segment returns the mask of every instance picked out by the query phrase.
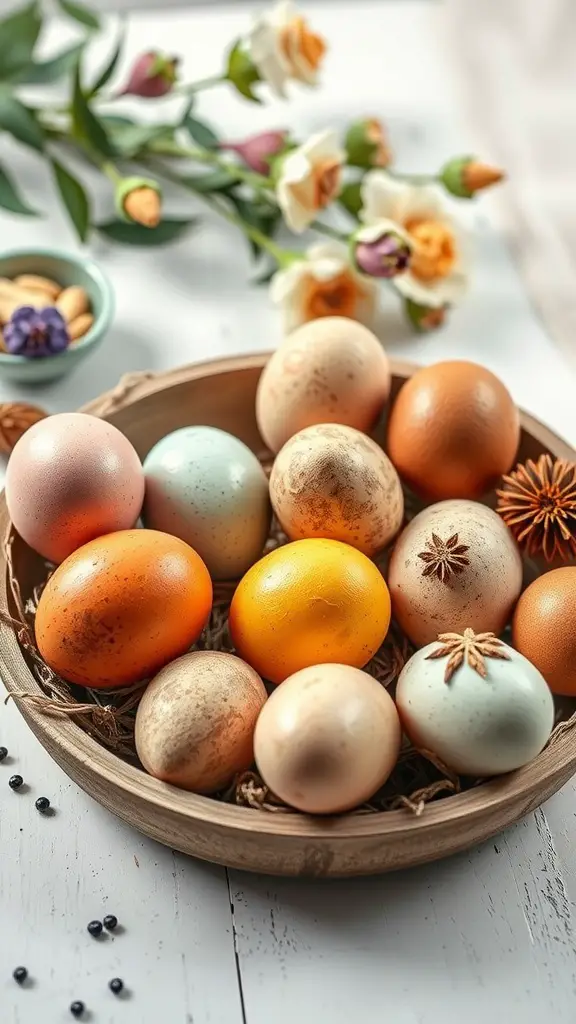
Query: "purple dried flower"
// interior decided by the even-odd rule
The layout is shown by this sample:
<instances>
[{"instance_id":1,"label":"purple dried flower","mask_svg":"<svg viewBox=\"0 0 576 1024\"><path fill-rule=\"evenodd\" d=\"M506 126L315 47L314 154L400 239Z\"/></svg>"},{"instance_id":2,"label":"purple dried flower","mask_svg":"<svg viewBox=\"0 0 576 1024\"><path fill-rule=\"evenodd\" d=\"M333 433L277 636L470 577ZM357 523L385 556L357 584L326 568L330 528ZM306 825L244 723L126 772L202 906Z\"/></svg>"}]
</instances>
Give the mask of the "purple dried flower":
<instances>
[{"instance_id":1,"label":"purple dried flower","mask_svg":"<svg viewBox=\"0 0 576 1024\"><path fill-rule=\"evenodd\" d=\"M387 230L379 237L370 241L363 241L357 240L355 251L355 261L359 270L368 275L373 277L390 279L405 271L409 267L411 253L410 246L402 236L396 232Z\"/></svg>"},{"instance_id":2,"label":"purple dried flower","mask_svg":"<svg viewBox=\"0 0 576 1024\"><path fill-rule=\"evenodd\" d=\"M148 51L137 58L133 65L126 85L119 95L133 95L145 98L161 98L173 90L177 75L178 58L166 57L156 51Z\"/></svg>"},{"instance_id":3,"label":"purple dried flower","mask_svg":"<svg viewBox=\"0 0 576 1024\"><path fill-rule=\"evenodd\" d=\"M55 307L49 307L39 310L29 306L24 306L15 310L4 330L4 339L8 353L22 355L29 359L55 355L63 351L68 347L70 340L67 324L62 315Z\"/></svg>"}]
</instances>

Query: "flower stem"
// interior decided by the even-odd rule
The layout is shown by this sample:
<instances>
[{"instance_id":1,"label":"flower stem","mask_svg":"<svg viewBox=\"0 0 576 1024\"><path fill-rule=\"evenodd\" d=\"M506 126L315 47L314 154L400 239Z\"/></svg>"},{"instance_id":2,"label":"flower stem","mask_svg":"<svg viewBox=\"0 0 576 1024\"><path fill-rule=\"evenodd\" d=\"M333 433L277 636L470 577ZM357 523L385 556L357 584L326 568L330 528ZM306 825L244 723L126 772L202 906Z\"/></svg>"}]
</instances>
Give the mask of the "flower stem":
<instances>
[{"instance_id":1,"label":"flower stem","mask_svg":"<svg viewBox=\"0 0 576 1024\"><path fill-rule=\"evenodd\" d=\"M179 85L172 91L172 95L177 94L183 94L192 95L197 93L214 87L227 81L228 77L224 74L220 74L207 77L198 81Z\"/></svg>"},{"instance_id":2,"label":"flower stem","mask_svg":"<svg viewBox=\"0 0 576 1024\"><path fill-rule=\"evenodd\" d=\"M437 174L408 174L392 170L388 167L385 172L391 177L397 180L405 182L416 186L430 184L435 182L439 179Z\"/></svg>"},{"instance_id":3,"label":"flower stem","mask_svg":"<svg viewBox=\"0 0 576 1024\"><path fill-rule=\"evenodd\" d=\"M217 152L199 147L183 146L160 139L151 141L146 149L153 155L161 155L185 158L216 167L228 172L239 180L259 191L270 191L273 187L271 179L241 166L237 163L231 161Z\"/></svg>"},{"instance_id":4,"label":"flower stem","mask_svg":"<svg viewBox=\"0 0 576 1024\"><path fill-rule=\"evenodd\" d=\"M319 233L336 240L346 243L348 243L349 238L348 234L342 232L322 222L316 220L311 223L310 227Z\"/></svg>"},{"instance_id":5,"label":"flower stem","mask_svg":"<svg viewBox=\"0 0 576 1024\"><path fill-rule=\"evenodd\" d=\"M116 185L121 179L122 175L111 161L102 161L99 165L103 173L108 177L112 184Z\"/></svg>"}]
</instances>

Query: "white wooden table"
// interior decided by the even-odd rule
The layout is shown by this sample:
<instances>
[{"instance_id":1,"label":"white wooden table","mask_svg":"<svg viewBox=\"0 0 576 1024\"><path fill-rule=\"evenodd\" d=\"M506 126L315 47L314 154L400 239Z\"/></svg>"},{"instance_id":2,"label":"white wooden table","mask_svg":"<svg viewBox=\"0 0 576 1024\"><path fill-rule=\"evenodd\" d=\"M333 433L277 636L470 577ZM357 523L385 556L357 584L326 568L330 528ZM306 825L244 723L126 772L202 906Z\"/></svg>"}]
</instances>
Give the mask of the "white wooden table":
<instances>
[{"instance_id":1,"label":"white wooden table","mask_svg":"<svg viewBox=\"0 0 576 1024\"><path fill-rule=\"evenodd\" d=\"M291 1024L296 1021L324 1024L484 1024L492 1018L508 1022L570 1024L576 1020L576 952L574 932L576 805L572 782L544 807L491 843L442 863L382 878L328 883L254 877L195 862L142 838L91 801L53 765L11 705L0 708L0 742L10 749L11 759L0 766L0 1020L16 1024L66 1021L71 1000L83 999L95 1024ZM461 123L458 95L444 51L441 7L418 2L356 3L309 4L310 15L332 45L322 91L296 94L292 104L253 109L222 93L207 95L200 108L236 136L255 127L293 123L301 133L363 113L379 114L391 124L393 140L405 169L433 169L446 156L473 148L474 131ZM93 247L116 285L118 304L116 326L105 344L80 374L35 394L0 384L0 398L35 398L53 411L73 408L110 386L127 370L168 367L188 361L276 346L280 327L264 293L247 287L248 266L241 243L207 218L199 234L159 254ZM386 344L391 354L427 363L445 357L470 357L491 366L508 384L519 401L576 444L575 378L533 315L496 226L489 197L471 215L477 235L477 268L472 294L444 331L419 340L409 336L392 305L384 327ZM200 77L215 70L222 44L243 30L250 5L237 3L132 18L130 52L157 46L178 52L186 45L185 73ZM24 189L50 210L44 221L31 223L0 216L1 245L75 244L37 161L10 148L10 158ZM97 942L85 930L89 919L115 912L124 930ZM13 967L26 964L34 982L22 991L10 978ZM118 1001L106 988L111 977L123 977L130 997ZM43 819L33 806L37 796L49 795L57 814ZM30 784L27 793L12 794L6 782L15 770Z\"/></svg>"}]
</instances>

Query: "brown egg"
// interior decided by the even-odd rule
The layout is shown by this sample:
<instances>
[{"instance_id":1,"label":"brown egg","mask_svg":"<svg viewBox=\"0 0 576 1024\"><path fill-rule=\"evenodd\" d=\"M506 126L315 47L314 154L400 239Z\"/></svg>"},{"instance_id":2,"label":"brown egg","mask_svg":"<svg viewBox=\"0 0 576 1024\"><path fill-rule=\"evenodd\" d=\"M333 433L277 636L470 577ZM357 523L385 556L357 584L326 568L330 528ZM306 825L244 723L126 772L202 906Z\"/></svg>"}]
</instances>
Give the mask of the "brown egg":
<instances>
[{"instance_id":1,"label":"brown egg","mask_svg":"<svg viewBox=\"0 0 576 1024\"><path fill-rule=\"evenodd\" d=\"M327 814L345 811L358 806L371 797L385 783L397 760L400 746L401 732L398 714L389 693L374 678L361 670L344 665L324 664L303 669L285 680L274 692L260 713L255 732L254 742L257 767L267 786L289 805L309 814Z\"/></svg>"},{"instance_id":2,"label":"brown egg","mask_svg":"<svg viewBox=\"0 0 576 1024\"><path fill-rule=\"evenodd\" d=\"M514 614L512 638L514 647L537 667L554 693L576 697L576 566L566 566L545 573L535 580L521 595Z\"/></svg>"},{"instance_id":3,"label":"brown egg","mask_svg":"<svg viewBox=\"0 0 576 1024\"><path fill-rule=\"evenodd\" d=\"M261 435L271 451L277 452L288 439L303 428L319 423L338 422L368 433L378 418L389 396L391 381L388 358L375 335L359 323L342 317L327 317L305 324L290 335L273 355L264 369L259 382L256 401L256 414Z\"/></svg>"},{"instance_id":4,"label":"brown egg","mask_svg":"<svg viewBox=\"0 0 576 1024\"><path fill-rule=\"evenodd\" d=\"M289 538L293 540L318 537L343 541L371 556L384 547L398 531L402 523L404 504L399 477L387 456L372 439L351 427L334 424L322 424L305 428L287 441L274 462L270 479L270 496L276 516Z\"/></svg>"},{"instance_id":5,"label":"brown egg","mask_svg":"<svg viewBox=\"0 0 576 1024\"><path fill-rule=\"evenodd\" d=\"M184 789L199 793L211 793L229 784L237 773L246 769L253 763L253 734L258 715L266 700L266 690L258 674L244 662L230 654L203 650L185 655L165 667L149 684L139 705L136 718L135 739L138 756L148 772L157 778Z\"/></svg>"},{"instance_id":6,"label":"brown egg","mask_svg":"<svg viewBox=\"0 0 576 1024\"><path fill-rule=\"evenodd\" d=\"M518 410L503 383L488 370L471 362L453 361L438 363L418 371L402 387L391 412L388 426L387 449L391 459L401 476L415 491L431 500L479 497L493 486L499 476L511 469L518 448L520 431Z\"/></svg>"},{"instance_id":7,"label":"brown egg","mask_svg":"<svg viewBox=\"0 0 576 1024\"><path fill-rule=\"evenodd\" d=\"M510 618L522 584L522 561L514 539L497 514L482 504L461 500L450 500L430 506L417 515L399 536L389 563L388 578L394 618L417 647L433 642L441 632L462 632L469 627L478 632L490 631L499 634Z\"/></svg>"}]
</instances>

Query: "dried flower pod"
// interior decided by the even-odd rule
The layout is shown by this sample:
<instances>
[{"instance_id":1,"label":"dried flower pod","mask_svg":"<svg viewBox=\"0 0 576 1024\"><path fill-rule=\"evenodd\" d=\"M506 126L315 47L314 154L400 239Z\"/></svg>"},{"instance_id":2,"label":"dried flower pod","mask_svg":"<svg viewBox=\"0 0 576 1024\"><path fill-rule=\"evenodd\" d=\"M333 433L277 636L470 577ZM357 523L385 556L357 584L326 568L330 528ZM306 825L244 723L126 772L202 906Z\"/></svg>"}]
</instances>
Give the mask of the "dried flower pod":
<instances>
[{"instance_id":1,"label":"dried flower pod","mask_svg":"<svg viewBox=\"0 0 576 1024\"><path fill-rule=\"evenodd\" d=\"M137 176L120 179L116 187L115 202L119 215L125 220L150 228L154 228L159 224L161 217L161 192L158 184L155 180Z\"/></svg>"},{"instance_id":2,"label":"dried flower pod","mask_svg":"<svg viewBox=\"0 0 576 1024\"><path fill-rule=\"evenodd\" d=\"M470 156L451 159L441 170L439 179L450 193L460 198L472 198L477 192L500 182L504 179L505 175L501 169L486 164Z\"/></svg>"},{"instance_id":3,"label":"dried flower pod","mask_svg":"<svg viewBox=\"0 0 576 1024\"><path fill-rule=\"evenodd\" d=\"M30 427L48 415L45 411L38 407L23 403L9 402L0 404L0 452L9 454L18 441Z\"/></svg>"}]
</instances>

